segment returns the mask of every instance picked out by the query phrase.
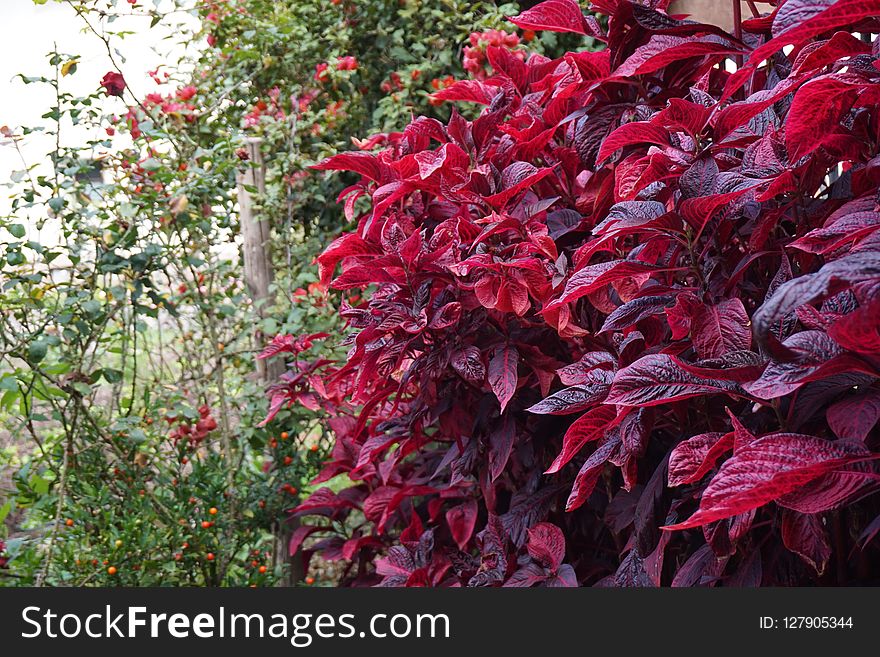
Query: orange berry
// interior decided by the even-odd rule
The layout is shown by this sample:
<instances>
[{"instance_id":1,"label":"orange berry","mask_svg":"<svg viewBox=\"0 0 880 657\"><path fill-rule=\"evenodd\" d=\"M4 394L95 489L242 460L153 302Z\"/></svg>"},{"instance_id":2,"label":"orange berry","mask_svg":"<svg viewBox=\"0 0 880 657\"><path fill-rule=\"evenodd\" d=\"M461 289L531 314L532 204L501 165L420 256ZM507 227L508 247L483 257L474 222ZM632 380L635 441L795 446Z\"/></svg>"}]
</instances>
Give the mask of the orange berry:
<instances>
[{"instance_id":1,"label":"orange berry","mask_svg":"<svg viewBox=\"0 0 880 657\"><path fill-rule=\"evenodd\" d=\"M201 524L202 528L206 529L210 528L213 524L212 522L206 520L201 522Z\"/></svg>"},{"instance_id":2,"label":"orange berry","mask_svg":"<svg viewBox=\"0 0 880 657\"><path fill-rule=\"evenodd\" d=\"M305 580L306 584L309 585L313 585L315 581L316 580L312 577L307 577Z\"/></svg>"},{"instance_id":3,"label":"orange berry","mask_svg":"<svg viewBox=\"0 0 880 657\"><path fill-rule=\"evenodd\" d=\"M286 440L290 437L289 436L288 432L284 431L285 432L281 432L280 436L282 440Z\"/></svg>"},{"instance_id":4,"label":"orange berry","mask_svg":"<svg viewBox=\"0 0 880 657\"><path fill-rule=\"evenodd\" d=\"M68 519L65 521L65 525L69 527L71 527L74 525L74 521L72 519Z\"/></svg>"},{"instance_id":5,"label":"orange berry","mask_svg":"<svg viewBox=\"0 0 880 657\"><path fill-rule=\"evenodd\" d=\"M217 508L213 507L211 507L208 512L209 512L210 515L216 515L218 512Z\"/></svg>"},{"instance_id":6,"label":"orange berry","mask_svg":"<svg viewBox=\"0 0 880 657\"><path fill-rule=\"evenodd\" d=\"M116 567L112 566L111 566L107 569L107 573L112 576L116 574L118 572Z\"/></svg>"},{"instance_id":7,"label":"orange berry","mask_svg":"<svg viewBox=\"0 0 880 657\"><path fill-rule=\"evenodd\" d=\"M310 447L310 451L315 452L317 452L319 448L318 449L318 445L313 445Z\"/></svg>"},{"instance_id":8,"label":"orange berry","mask_svg":"<svg viewBox=\"0 0 880 657\"><path fill-rule=\"evenodd\" d=\"M208 561L212 561L215 559L215 555L214 554L209 552L208 554L207 552L206 558Z\"/></svg>"},{"instance_id":9,"label":"orange berry","mask_svg":"<svg viewBox=\"0 0 880 657\"><path fill-rule=\"evenodd\" d=\"M267 572L267 568L264 564L263 566L260 566L259 569L260 574L264 574Z\"/></svg>"}]
</instances>

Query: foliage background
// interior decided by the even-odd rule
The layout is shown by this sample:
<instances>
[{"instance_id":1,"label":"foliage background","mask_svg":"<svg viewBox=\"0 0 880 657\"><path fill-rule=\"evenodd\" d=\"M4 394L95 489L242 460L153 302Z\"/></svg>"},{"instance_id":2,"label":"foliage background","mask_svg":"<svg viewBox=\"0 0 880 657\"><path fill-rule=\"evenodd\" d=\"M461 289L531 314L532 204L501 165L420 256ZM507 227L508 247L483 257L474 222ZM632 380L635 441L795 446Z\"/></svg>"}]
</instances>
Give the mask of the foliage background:
<instances>
[{"instance_id":1,"label":"foliage background","mask_svg":"<svg viewBox=\"0 0 880 657\"><path fill-rule=\"evenodd\" d=\"M334 200L346 181L306 173L308 166L371 134L403 128L412 114L445 115L427 97L450 76L461 76L461 50L471 32L494 28L514 29L503 17L519 12L517 5L453 0L142 1L60 1L84 37L102 45L108 71L121 73L130 84L118 99L94 82L94 92L81 97L69 91L81 61L78 52L50 52L51 74L20 79L45 88L51 101L41 126L3 126L3 149L16 149L37 138L52 145L45 158L25 162L10 180L10 209L0 220L0 418L3 440L0 455L0 584L153 585L264 585L287 580L286 514L316 471L326 447L320 413L301 409L282 412L268 427L258 426L267 409L262 383L254 379L254 355L269 335L337 331L336 299L317 288L311 258L346 222ZM249 163L241 158L245 139L258 136L267 163L267 191L257 208L272 224L276 303L261 321L242 280L235 180ZM136 70L125 57L133 23L160 32L173 58L152 72ZM554 34L545 34L530 45L550 51L563 46ZM317 565L304 582L333 578Z\"/></svg>"}]
</instances>

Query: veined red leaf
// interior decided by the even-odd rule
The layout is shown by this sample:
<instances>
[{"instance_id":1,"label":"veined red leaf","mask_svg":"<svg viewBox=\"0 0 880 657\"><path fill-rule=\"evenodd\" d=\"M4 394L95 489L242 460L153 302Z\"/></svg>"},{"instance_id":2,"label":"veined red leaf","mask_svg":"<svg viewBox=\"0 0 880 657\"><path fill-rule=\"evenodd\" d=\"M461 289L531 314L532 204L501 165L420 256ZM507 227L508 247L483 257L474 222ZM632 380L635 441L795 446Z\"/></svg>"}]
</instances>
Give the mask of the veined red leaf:
<instances>
[{"instance_id":1,"label":"veined red leaf","mask_svg":"<svg viewBox=\"0 0 880 657\"><path fill-rule=\"evenodd\" d=\"M588 34L585 24L585 18L576 0L546 0L508 20L523 29L540 30L559 32L571 32L583 35Z\"/></svg>"},{"instance_id":2,"label":"veined red leaf","mask_svg":"<svg viewBox=\"0 0 880 657\"><path fill-rule=\"evenodd\" d=\"M457 81L451 85L435 92L430 96L438 100L461 102L471 102L483 105L489 105L498 92L498 87L476 80L465 79Z\"/></svg>"},{"instance_id":3,"label":"veined red leaf","mask_svg":"<svg viewBox=\"0 0 880 657\"><path fill-rule=\"evenodd\" d=\"M804 331L795 334L781 343L788 353L795 354L792 360L771 360L759 378L754 381L743 384L743 388L751 394L763 399L773 399L787 394L819 376L839 371L863 371L865 367L854 358L845 353L841 348L829 335L822 331Z\"/></svg>"},{"instance_id":4,"label":"veined red leaf","mask_svg":"<svg viewBox=\"0 0 880 657\"><path fill-rule=\"evenodd\" d=\"M489 436L489 469L491 481L495 481L504 470L510 457L516 438L516 423L508 412L494 427Z\"/></svg>"},{"instance_id":5,"label":"veined red leaf","mask_svg":"<svg viewBox=\"0 0 880 657\"><path fill-rule=\"evenodd\" d=\"M601 143L597 157L597 163L601 163L616 151L634 144L654 144L664 146L669 146L669 134L666 129L648 122L630 122L622 125L609 134Z\"/></svg>"},{"instance_id":6,"label":"veined red leaf","mask_svg":"<svg viewBox=\"0 0 880 657\"><path fill-rule=\"evenodd\" d=\"M517 349L513 345L505 344L496 349L489 363L488 374L489 383L501 406L502 413L516 390L518 379L517 371L519 356Z\"/></svg>"},{"instance_id":7,"label":"veined red leaf","mask_svg":"<svg viewBox=\"0 0 880 657\"><path fill-rule=\"evenodd\" d=\"M678 268L664 268L638 261L614 260L587 266L575 272L568 281L561 296L546 306L543 311L551 311L565 304L578 299L603 286L622 278L644 276L651 273L656 273L673 270Z\"/></svg>"},{"instance_id":8,"label":"veined red leaf","mask_svg":"<svg viewBox=\"0 0 880 657\"><path fill-rule=\"evenodd\" d=\"M564 415L582 411L601 403L606 396L611 386L612 374L605 370L596 369L591 371L587 376L585 382L559 390L526 410L532 413L554 415Z\"/></svg>"},{"instance_id":9,"label":"veined red leaf","mask_svg":"<svg viewBox=\"0 0 880 657\"><path fill-rule=\"evenodd\" d=\"M616 363L616 359L613 354L603 351L593 351L585 354L576 362L559 369L557 372L562 383L567 386L578 385L587 381L589 372L596 368L604 368L611 369L615 367Z\"/></svg>"},{"instance_id":10,"label":"veined red leaf","mask_svg":"<svg viewBox=\"0 0 880 657\"><path fill-rule=\"evenodd\" d=\"M826 414L829 425L836 435L841 439L864 440L880 419L880 389L870 388L865 391L837 402L828 408Z\"/></svg>"},{"instance_id":11,"label":"veined red leaf","mask_svg":"<svg viewBox=\"0 0 880 657\"><path fill-rule=\"evenodd\" d=\"M785 127L785 140L790 159L796 161L817 148L831 135L835 133L843 116L851 107L859 91L859 87L830 76L820 78L805 84L796 92L787 116Z\"/></svg>"},{"instance_id":12,"label":"veined red leaf","mask_svg":"<svg viewBox=\"0 0 880 657\"><path fill-rule=\"evenodd\" d=\"M383 172L387 170L373 153L353 152L341 153L325 159L310 168L320 170L352 171L368 178L376 182L383 182Z\"/></svg>"},{"instance_id":13,"label":"veined red leaf","mask_svg":"<svg viewBox=\"0 0 880 657\"><path fill-rule=\"evenodd\" d=\"M617 412L614 406L601 405L580 416L569 428L564 437L562 450L544 474L553 474L560 470L589 442L597 440L602 437L605 432L617 424Z\"/></svg>"},{"instance_id":14,"label":"veined red leaf","mask_svg":"<svg viewBox=\"0 0 880 657\"><path fill-rule=\"evenodd\" d=\"M701 305L696 308L691 325L691 338L694 346L701 358L717 358L733 351L747 351L751 344L751 332L749 319L741 300L737 298L722 300L716 305Z\"/></svg>"},{"instance_id":15,"label":"veined red leaf","mask_svg":"<svg viewBox=\"0 0 880 657\"><path fill-rule=\"evenodd\" d=\"M648 43L636 49L612 74L613 78L629 77L635 75L652 73L673 63L690 58L712 56L720 57L743 52L743 50L716 36L692 37L679 37L668 35L653 35Z\"/></svg>"},{"instance_id":16,"label":"veined red leaf","mask_svg":"<svg viewBox=\"0 0 880 657\"><path fill-rule=\"evenodd\" d=\"M676 445L670 456L668 470L668 486L673 487L698 481L711 470L722 455L733 448L734 440L733 432L727 433L711 432L694 436Z\"/></svg>"},{"instance_id":17,"label":"veined red leaf","mask_svg":"<svg viewBox=\"0 0 880 657\"><path fill-rule=\"evenodd\" d=\"M869 459L873 456L862 444L842 441L832 442L805 435L786 433L778 433L762 437L746 445L723 464L702 495L699 510L686 521L663 528L668 530L687 529L732 516L757 508L803 486L825 474L849 464Z\"/></svg>"},{"instance_id":18,"label":"veined red leaf","mask_svg":"<svg viewBox=\"0 0 880 657\"><path fill-rule=\"evenodd\" d=\"M753 315L753 333L760 342L765 343L770 341L769 333L772 326L799 306L809 303L838 291L850 285L865 281L880 280L880 252L870 251L859 251L827 263L817 272L800 276L783 283L775 291Z\"/></svg>"},{"instance_id":19,"label":"veined red leaf","mask_svg":"<svg viewBox=\"0 0 880 657\"><path fill-rule=\"evenodd\" d=\"M857 353L875 355L880 354L880 296L834 322L828 329L829 335L844 348Z\"/></svg>"},{"instance_id":20,"label":"veined red leaf","mask_svg":"<svg viewBox=\"0 0 880 657\"><path fill-rule=\"evenodd\" d=\"M621 440L618 432L613 431L608 434L591 455L586 460L577 474L565 507L566 513L581 507L594 489L597 482L605 465L613 456L621 445Z\"/></svg>"},{"instance_id":21,"label":"veined red leaf","mask_svg":"<svg viewBox=\"0 0 880 657\"><path fill-rule=\"evenodd\" d=\"M561 529L549 522L541 522L528 529L528 538L527 549L530 556L546 568L554 571L561 565L565 558L565 538Z\"/></svg>"},{"instance_id":22,"label":"veined red leaf","mask_svg":"<svg viewBox=\"0 0 880 657\"><path fill-rule=\"evenodd\" d=\"M598 334L613 331L622 330L633 326L640 321L650 316L663 314L665 310L675 302L677 296L671 295L639 297L628 302L619 307L608 316Z\"/></svg>"},{"instance_id":23,"label":"veined red leaf","mask_svg":"<svg viewBox=\"0 0 880 657\"><path fill-rule=\"evenodd\" d=\"M728 381L705 379L689 373L679 366L673 357L663 354L653 354L641 358L617 372L605 403L632 406L651 406L700 395L736 392L738 389L736 385Z\"/></svg>"},{"instance_id":24,"label":"veined red leaf","mask_svg":"<svg viewBox=\"0 0 880 657\"><path fill-rule=\"evenodd\" d=\"M465 346L453 352L450 361L454 370L463 378L468 381L475 384L480 384L484 381L486 374L486 370L483 364L481 353L478 348L471 346Z\"/></svg>"},{"instance_id":25,"label":"veined red leaf","mask_svg":"<svg viewBox=\"0 0 880 657\"><path fill-rule=\"evenodd\" d=\"M848 243L852 243L864 235L880 229L880 212L856 212L840 217L832 223L821 228L815 229L789 244L789 247L812 253L823 254L830 252Z\"/></svg>"}]
</instances>

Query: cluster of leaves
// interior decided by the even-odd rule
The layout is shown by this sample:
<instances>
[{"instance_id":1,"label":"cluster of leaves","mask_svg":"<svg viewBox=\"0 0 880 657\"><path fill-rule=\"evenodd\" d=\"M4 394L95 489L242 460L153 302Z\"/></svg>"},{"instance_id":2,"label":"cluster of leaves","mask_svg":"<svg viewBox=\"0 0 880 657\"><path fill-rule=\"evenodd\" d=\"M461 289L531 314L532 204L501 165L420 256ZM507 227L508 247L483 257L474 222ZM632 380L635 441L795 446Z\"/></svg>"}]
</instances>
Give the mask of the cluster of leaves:
<instances>
[{"instance_id":1,"label":"cluster of leaves","mask_svg":"<svg viewBox=\"0 0 880 657\"><path fill-rule=\"evenodd\" d=\"M788 0L745 22L741 40L714 26L669 17L665 1L595 0L591 9L607 17L606 29L573 0L546 0L511 20L523 29L579 33L607 44L600 52L570 52L555 60L533 53L523 61L504 48L487 47L492 76L455 82L434 98L485 105L477 119L416 117L402 132L385 135L381 148L332 156L315 168L356 172L361 178L341 195L357 227L334 241L318 259L323 283L363 298L340 309L351 330L346 359L310 370L311 393L334 415L335 446L315 484L347 476L349 488L319 488L296 509L312 521L298 532L327 558L348 560L348 583L426 586L574 585L639 586L845 584L878 580L878 487L876 423L880 415L880 200L876 162L880 149L880 41L858 36L880 32L880 2ZM304 397L301 386L287 388L289 404ZM354 202L366 196L370 208L358 214Z\"/></svg>"},{"instance_id":2,"label":"cluster of leaves","mask_svg":"<svg viewBox=\"0 0 880 657\"><path fill-rule=\"evenodd\" d=\"M296 0L177 0L161 3L99 0L64 4L72 19L106 47L109 72L90 83L96 92L80 98L68 91L80 58L76 53L51 53L54 76L21 79L48 87L55 101L40 126L3 128L3 147L14 148L40 130L57 138L58 148L15 174L11 213L0 224L11 237L0 246L0 423L12 434L12 455L3 464L0 497L15 577L0 583L75 584L261 584L276 581L288 556L288 510L315 473L325 444L320 412L301 406L281 410L269 425L258 426L267 409L262 383L253 377L261 335L337 332L337 300L318 289L309 261L345 219L332 202L345 183L309 172L308 165L351 145L351 136L400 128L414 113L448 113L428 96L463 71L457 49L473 34L491 34L517 6L457 0ZM251 166L248 138L260 138L266 189L245 187L273 231L276 302L257 308L243 282L235 190L237 176ZM154 71L140 71L123 55L134 24L170 33L175 53ZM550 33L532 43L538 49L556 47L557 37ZM217 521L205 517L209 508L219 509ZM143 78L150 92L136 93Z\"/></svg>"}]
</instances>

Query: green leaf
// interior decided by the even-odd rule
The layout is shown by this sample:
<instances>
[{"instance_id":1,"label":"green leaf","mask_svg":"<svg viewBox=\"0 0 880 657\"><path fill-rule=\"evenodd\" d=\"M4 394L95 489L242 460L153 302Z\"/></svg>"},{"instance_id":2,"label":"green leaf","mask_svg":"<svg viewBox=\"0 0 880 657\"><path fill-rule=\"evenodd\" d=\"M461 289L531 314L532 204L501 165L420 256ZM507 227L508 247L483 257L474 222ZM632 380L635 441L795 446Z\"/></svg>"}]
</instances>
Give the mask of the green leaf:
<instances>
[{"instance_id":1,"label":"green leaf","mask_svg":"<svg viewBox=\"0 0 880 657\"><path fill-rule=\"evenodd\" d=\"M25 227L21 224L16 223L9 226L8 230L14 237L19 239L24 237L26 233Z\"/></svg>"},{"instance_id":2,"label":"green leaf","mask_svg":"<svg viewBox=\"0 0 880 657\"><path fill-rule=\"evenodd\" d=\"M38 363L44 359L47 353L48 348L46 342L42 340L38 340L29 344L27 358L28 362L34 364Z\"/></svg>"},{"instance_id":3,"label":"green leaf","mask_svg":"<svg viewBox=\"0 0 880 657\"><path fill-rule=\"evenodd\" d=\"M106 381L110 383L116 383L122 380L123 376L123 372L120 370L109 368L103 368L103 376Z\"/></svg>"}]
</instances>

